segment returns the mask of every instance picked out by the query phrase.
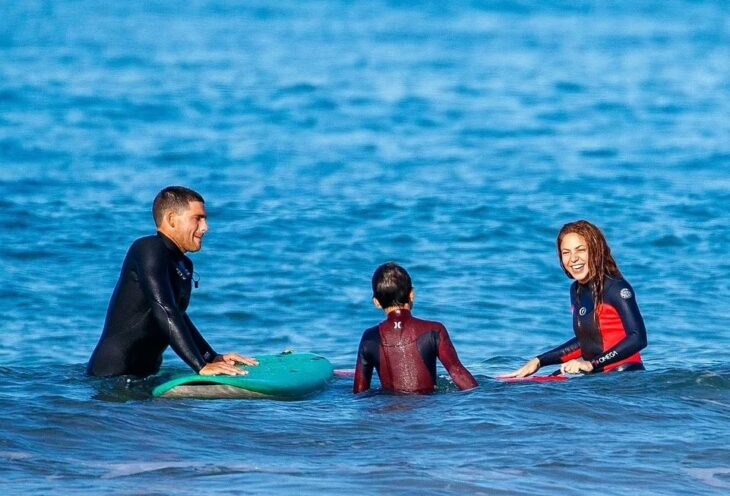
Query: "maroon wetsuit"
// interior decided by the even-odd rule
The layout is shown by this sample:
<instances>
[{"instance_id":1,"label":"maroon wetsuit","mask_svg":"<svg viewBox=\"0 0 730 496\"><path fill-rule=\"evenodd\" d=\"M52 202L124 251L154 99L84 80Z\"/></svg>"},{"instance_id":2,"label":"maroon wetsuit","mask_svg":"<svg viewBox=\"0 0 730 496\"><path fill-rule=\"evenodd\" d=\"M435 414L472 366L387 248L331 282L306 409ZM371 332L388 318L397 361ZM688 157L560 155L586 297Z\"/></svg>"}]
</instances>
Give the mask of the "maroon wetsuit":
<instances>
[{"instance_id":1,"label":"maroon wetsuit","mask_svg":"<svg viewBox=\"0 0 730 496\"><path fill-rule=\"evenodd\" d=\"M436 383L436 358L440 360L456 384L461 389L470 389L478 385L471 373L462 365L452 344L446 329L441 323L414 318L409 310L400 309L389 313L387 319L378 325L365 331L359 346L354 385L354 393L360 393L370 388L373 369L376 368L383 389L406 393L433 393Z\"/></svg>"}]
</instances>

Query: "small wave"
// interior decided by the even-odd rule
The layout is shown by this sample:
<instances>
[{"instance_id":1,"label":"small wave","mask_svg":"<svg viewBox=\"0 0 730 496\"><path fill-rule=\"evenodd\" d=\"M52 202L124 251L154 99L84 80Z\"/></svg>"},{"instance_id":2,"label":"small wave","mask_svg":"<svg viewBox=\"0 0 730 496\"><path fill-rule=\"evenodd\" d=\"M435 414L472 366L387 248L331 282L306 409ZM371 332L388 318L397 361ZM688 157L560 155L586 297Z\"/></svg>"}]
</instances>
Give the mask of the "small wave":
<instances>
[{"instance_id":1,"label":"small wave","mask_svg":"<svg viewBox=\"0 0 730 496\"><path fill-rule=\"evenodd\" d=\"M719 406L726 409L730 411L730 403L725 403L720 401L709 399L699 399L698 402L709 404L715 406ZM692 398L684 398L682 399L688 400L692 400Z\"/></svg>"},{"instance_id":2,"label":"small wave","mask_svg":"<svg viewBox=\"0 0 730 496\"><path fill-rule=\"evenodd\" d=\"M659 247L676 247L684 245L684 241L678 237L674 235L665 235L657 239L652 242L653 245Z\"/></svg>"},{"instance_id":3,"label":"small wave","mask_svg":"<svg viewBox=\"0 0 730 496\"><path fill-rule=\"evenodd\" d=\"M701 468L685 469L686 473L700 481L710 486L718 488L730 488L730 468L719 467L717 468Z\"/></svg>"},{"instance_id":4,"label":"small wave","mask_svg":"<svg viewBox=\"0 0 730 496\"><path fill-rule=\"evenodd\" d=\"M27 460L32 458L31 454L26 452L12 451L0 451L0 459L3 459L11 461L16 461Z\"/></svg>"},{"instance_id":5,"label":"small wave","mask_svg":"<svg viewBox=\"0 0 730 496\"><path fill-rule=\"evenodd\" d=\"M316 85L302 82L279 88L275 93L273 97L275 99L287 96L295 95L310 94L315 93L318 88Z\"/></svg>"},{"instance_id":6,"label":"small wave","mask_svg":"<svg viewBox=\"0 0 730 496\"><path fill-rule=\"evenodd\" d=\"M597 148L593 149L586 149L581 151L580 153L583 157L590 158L612 158L618 156L618 150L611 148Z\"/></svg>"},{"instance_id":7,"label":"small wave","mask_svg":"<svg viewBox=\"0 0 730 496\"><path fill-rule=\"evenodd\" d=\"M237 473L287 474L294 475L306 472L306 468L301 466L266 464L268 463L254 464L228 464L216 462L172 461L166 462L139 462L112 464L103 467L108 471L101 477L107 479L120 478L158 472L183 472L189 476L210 476Z\"/></svg>"},{"instance_id":8,"label":"small wave","mask_svg":"<svg viewBox=\"0 0 730 496\"><path fill-rule=\"evenodd\" d=\"M557 81L554 85L555 89L561 93L576 94L584 93L586 91L586 87L582 84L571 81Z\"/></svg>"}]
</instances>

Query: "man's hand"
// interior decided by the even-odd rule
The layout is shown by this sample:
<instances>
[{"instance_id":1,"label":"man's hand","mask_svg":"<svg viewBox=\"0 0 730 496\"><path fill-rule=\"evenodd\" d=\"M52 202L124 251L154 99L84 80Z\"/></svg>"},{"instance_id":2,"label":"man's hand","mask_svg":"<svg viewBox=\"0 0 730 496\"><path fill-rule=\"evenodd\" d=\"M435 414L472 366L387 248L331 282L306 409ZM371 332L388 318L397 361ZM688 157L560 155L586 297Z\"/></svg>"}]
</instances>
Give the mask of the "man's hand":
<instances>
[{"instance_id":1,"label":"man's hand","mask_svg":"<svg viewBox=\"0 0 730 496\"><path fill-rule=\"evenodd\" d=\"M498 376L498 378L521 378L529 376L534 374L540 369L541 365L539 360L536 356L528 362L521 368L508 374Z\"/></svg>"},{"instance_id":2,"label":"man's hand","mask_svg":"<svg viewBox=\"0 0 730 496\"><path fill-rule=\"evenodd\" d=\"M570 374L589 373L593 371L593 366L591 362L587 361L580 359L574 359L569 361L562 364L560 370L562 374Z\"/></svg>"},{"instance_id":3,"label":"man's hand","mask_svg":"<svg viewBox=\"0 0 730 496\"><path fill-rule=\"evenodd\" d=\"M223 362L231 365L240 364L250 366L255 366L260 363L254 358L244 357L236 353L227 353L229 354L219 355L213 360L213 363L219 363Z\"/></svg>"},{"instance_id":4,"label":"man's hand","mask_svg":"<svg viewBox=\"0 0 730 496\"><path fill-rule=\"evenodd\" d=\"M245 375L249 373L247 371L235 365L233 365L221 360L213 363L209 363L198 372L199 375L207 376L218 375L229 375L233 376L238 375Z\"/></svg>"}]
</instances>

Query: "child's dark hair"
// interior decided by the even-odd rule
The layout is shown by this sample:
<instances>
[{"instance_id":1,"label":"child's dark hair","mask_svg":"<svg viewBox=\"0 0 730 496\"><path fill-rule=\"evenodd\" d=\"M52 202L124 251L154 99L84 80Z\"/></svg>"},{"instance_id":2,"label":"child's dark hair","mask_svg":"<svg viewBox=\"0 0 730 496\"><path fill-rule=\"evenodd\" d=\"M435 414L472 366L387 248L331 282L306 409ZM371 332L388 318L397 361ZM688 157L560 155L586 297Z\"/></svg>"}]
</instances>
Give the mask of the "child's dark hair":
<instances>
[{"instance_id":1,"label":"child's dark hair","mask_svg":"<svg viewBox=\"0 0 730 496\"><path fill-rule=\"evenodd\" d=\"M379 303L383 309L396 306L404 306L410 303L410 295L412 288L412 284L411 279L408 273L404 268L393 262L388 262L378 267L374 273L372 279L373 296Z\"/></svg>"}]
</instances>

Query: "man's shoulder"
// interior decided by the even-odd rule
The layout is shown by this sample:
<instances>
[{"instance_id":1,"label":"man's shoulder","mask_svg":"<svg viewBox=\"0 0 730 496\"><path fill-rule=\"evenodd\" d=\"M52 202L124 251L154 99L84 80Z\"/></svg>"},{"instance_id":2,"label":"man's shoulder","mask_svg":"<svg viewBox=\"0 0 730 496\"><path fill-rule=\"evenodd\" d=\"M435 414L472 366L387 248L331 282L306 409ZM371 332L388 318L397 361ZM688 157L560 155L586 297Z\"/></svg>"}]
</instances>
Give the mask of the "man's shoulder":
<instances>
[{"instance_id":1,"label":"man's shoulder","mask_svg":"<svg viewBox=\"0 0 730 496\"><path fill-rule=\"evenodd\" d=\"M158 250L163 251L167 250L163 241L159 236L155 235L147 235L149 236L144 236L137 239L132 243L130 247L130 251L156 251Z\"/></svg>"},{"instance_id":2,"label":"man's shoulder","mask_svg":"<svg viewBox=\"0 0 730 496\"><path fill-rule=\"evenodd\" d=\"M130 246L127 253L126 260L141 263L145 265L161 263L165 263L169 258L169 251L160 237L155 235L151 235L136 239Z\"/></svg>"},{"instance_id":3,"label":"man's shoulder","mask_svg":"<svg viewBox=\"0 0 730 496\"><path fill-rule=\"evenodd\" d=\"M165 246L160 236L155 234L151 234L153 235L148 235L137 238L131 245L144 244L157 244Z\"/></svg>"}]
</instances>

